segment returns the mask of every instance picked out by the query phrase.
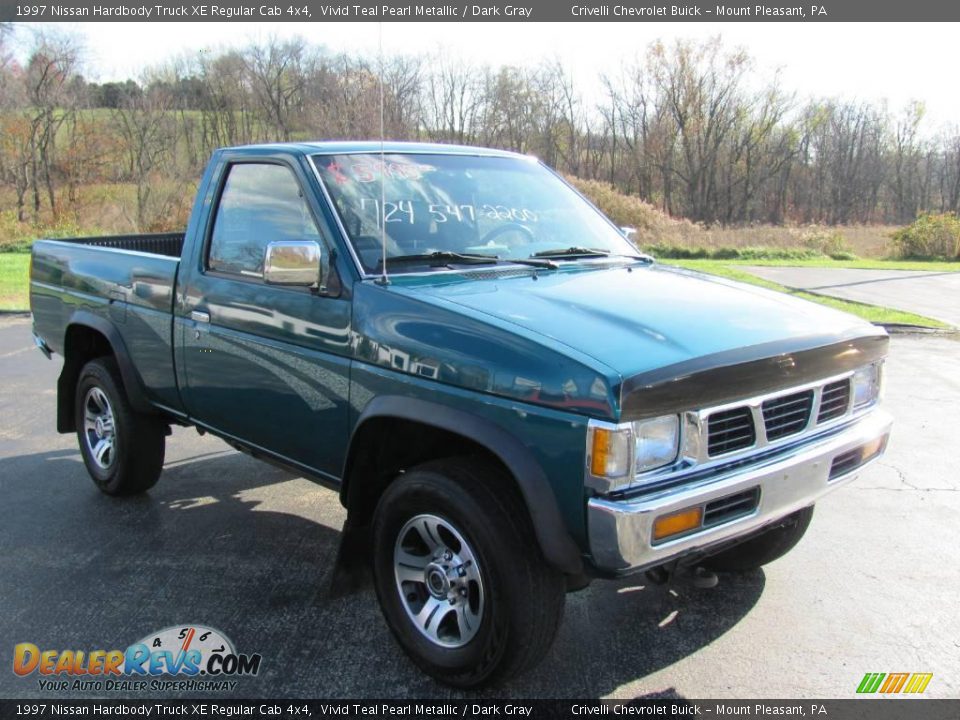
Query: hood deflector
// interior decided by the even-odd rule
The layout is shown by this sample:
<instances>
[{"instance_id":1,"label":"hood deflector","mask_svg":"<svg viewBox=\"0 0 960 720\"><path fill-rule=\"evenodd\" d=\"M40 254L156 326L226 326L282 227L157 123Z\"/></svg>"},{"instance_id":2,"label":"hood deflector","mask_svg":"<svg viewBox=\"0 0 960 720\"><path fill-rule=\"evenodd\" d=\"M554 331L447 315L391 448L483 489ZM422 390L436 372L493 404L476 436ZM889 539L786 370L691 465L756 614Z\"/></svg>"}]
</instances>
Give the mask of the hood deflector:
<instances>
[{"instance_id":1,"label":"hood deflector","mask_svg":"<svg viewBox=\"0 0 960 720\"><path fill-rule=\"evenodd\" d=\"M626 421L725 404L851 371L886 356L889 340L887 333L878 327L874 334L863 335L863 328L857 328L852 337L816 336L800 339L788 339L742 348L738 348L692 359L636 375L624 381L621 390L621 420Z\"/></svg>"}]
</instances>

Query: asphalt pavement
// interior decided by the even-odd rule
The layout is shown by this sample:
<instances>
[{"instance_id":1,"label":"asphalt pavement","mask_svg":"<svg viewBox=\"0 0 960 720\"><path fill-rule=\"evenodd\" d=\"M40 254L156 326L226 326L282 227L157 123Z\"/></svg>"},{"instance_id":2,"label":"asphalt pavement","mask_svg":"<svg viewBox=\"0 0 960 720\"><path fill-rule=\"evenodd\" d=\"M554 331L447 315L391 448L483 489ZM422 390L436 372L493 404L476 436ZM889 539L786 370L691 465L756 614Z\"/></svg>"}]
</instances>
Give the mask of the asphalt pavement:
<instances>
[{"instance_id":1,"label":"asphalt pavement","mask_svg":"<svg viewBox=\"0 0 960 720\"><path fill-rule=\"evenodd\" d=\"M382 619L371 587L338 597L329 589L344 513L334 492L229 450L222 442L179 427L168 440L167 463L159 484L145 496L118 500L101 495L86 475L73 437L54 430L55 385L60 366L33 349L27 319L0 318L0 500L0 697L51 697L39 688L37 674L21 679L10 670L14 643L31 642L43 649L119 649L165 627L198 623L223 631L240 652L262 654L261 673L241 680L233 693L210 692L210 697L462 698L419 673L399 650ZM887 456L850 485L822 500L806 537L792 553L755 574L725 575L713 590L648 585L642 577L600 582L567 597L566 615L554 647L540 668L484 692L484 697L851 698L865 672L933 672L926 696L960 696L960 544L957 540L960 403L960 342L946 337L895 336L888 365L886 402L897 420ZM143 698L135 692L118 692L108 696ZM90 696L70 689L59 696Z\"/></svg>"},{"instance_id":2,"label":"asphalt pavement","mask_svg":"<svg viewBox=\"0 0 960 720\"><path fill-rule=\"evenodd\" d=\"M937 319L956 327L960 327L960 272L943 272L855 269L749 266L742 269L762 278L793 288L844 299L895 308Z\"/></svg>"}]
</instances>

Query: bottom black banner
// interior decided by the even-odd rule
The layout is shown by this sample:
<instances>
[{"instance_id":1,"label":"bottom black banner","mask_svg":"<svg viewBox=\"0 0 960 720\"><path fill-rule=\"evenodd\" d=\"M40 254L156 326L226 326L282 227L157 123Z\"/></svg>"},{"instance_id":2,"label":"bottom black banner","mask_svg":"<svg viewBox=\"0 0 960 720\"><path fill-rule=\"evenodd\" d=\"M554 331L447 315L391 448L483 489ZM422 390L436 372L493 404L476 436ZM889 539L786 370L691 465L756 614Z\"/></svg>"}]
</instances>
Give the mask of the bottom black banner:
<instances>
[{"instance_id":1,"label":"bottom black banner","mask_svg":"<svg viewBox=\"0 0 960 720\"><path fill-rule=\"evenodd\" d=\"M586 718L597 717L620 718L672 718L791 717L869 720L957 720L960 716L960 700L926 700L919 698L865 698L841 700L622 700L477 700L473 701L455 700L217 700L140 701L122 700L0 700L0 718L56 717L143 718L205 717L210 718L364 718L387 717L436 718Z\"/></svg>"}]
</instances>

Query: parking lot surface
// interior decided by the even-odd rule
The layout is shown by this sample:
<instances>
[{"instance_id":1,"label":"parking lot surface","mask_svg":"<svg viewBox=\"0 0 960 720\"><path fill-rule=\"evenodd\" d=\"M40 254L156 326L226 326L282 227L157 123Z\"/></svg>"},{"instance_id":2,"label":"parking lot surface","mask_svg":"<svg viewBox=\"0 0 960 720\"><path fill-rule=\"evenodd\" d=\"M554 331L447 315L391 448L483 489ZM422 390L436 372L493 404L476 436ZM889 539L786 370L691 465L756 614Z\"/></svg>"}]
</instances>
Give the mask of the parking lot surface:
<instances>
[{"instance_id":1,"label":"parking lot surface","mask_svg":"<svg viewBox=\"0 0 960 720\"><path fill-rule=\"evenodd\" d=\"M890 307L938 319L955 327L960 327L960 272L943 272L824 268L750 266L743 268L755 275L788 287L859 302Z\"/></svg>"},{"instance_id":2,"label":"parking lot surface","mask_svg":"<svg viewBox=\"0 0 960 720\"><path fill-rule=\"evenodd\" d=\"M0 527L0 697L49 697L33 675L22 679L10 671L14 644L28 641L44 649L119 649L172 624L204 624L224 632L240 652L263 655L260 674L240 680L233 697L461 697L418 672L393 642L369 586L342 596L329 591L344 513L334 492L229 450L222 442L179 427L168 440L167 464L159 484L145 496L118 500L101 495L86 475L73 436L55 433L55 389L60 362L46 360L32 347L29 319L0 318L0 493L4 515ZM888 363L886 399L897 421L887 456L853 483L821 501L806 539L790 554L757 573L724 577L712 590L648 585L643 576L600 582L568 597L566 615L554 648L539 668L480 694L495 697L851 698L865 672L933 672L926 696L960 696L960 545L958 541L960 444L955 430L960 424L960 342L948 338L896 336ZM108 696L142 698L143 694L119 692Z\"/></svg>"}]
</instances>

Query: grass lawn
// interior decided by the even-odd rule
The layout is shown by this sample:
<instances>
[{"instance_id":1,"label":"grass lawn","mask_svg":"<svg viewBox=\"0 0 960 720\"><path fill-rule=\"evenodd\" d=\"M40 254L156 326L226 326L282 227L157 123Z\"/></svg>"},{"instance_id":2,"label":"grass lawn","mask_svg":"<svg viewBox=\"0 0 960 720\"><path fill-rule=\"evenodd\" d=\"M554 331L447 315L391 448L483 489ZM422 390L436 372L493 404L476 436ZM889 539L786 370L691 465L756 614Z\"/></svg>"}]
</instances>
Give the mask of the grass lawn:
<instances>
[{"instance_id":1,"label":"grass lawn","mask_svg":"<svg viewBox=\"0 0 960 720\"><path fill-rule=\"evenodd\" d=\"M945 328L949 326L937 320L903 311L794 290L779 284L758 277L735 266L740 265L774 265L820 267L865 267L853 261L807 261L762 261L690 260L663 260L664 264L671 264L763 287L792 295L856 315L876 324L895 324L914 325L932 328ZM862 261L872 267L871 263L877 263L884 269L960 270L960 263L911 262L903 263L880 261ZM907 265L919 267L901 267Z\"/></svg>"},{"instance_id":2,"label":"grass lawn","mask_svg":"<svg viewBox=\"0 0 960 720\"><path fill-rule=\"evenodd\" d=\"M20 310L24 311L29 309L29 301L28 288L30 255L26 253L0 253L0 311Z\"/></svg>"}]
</instances>

